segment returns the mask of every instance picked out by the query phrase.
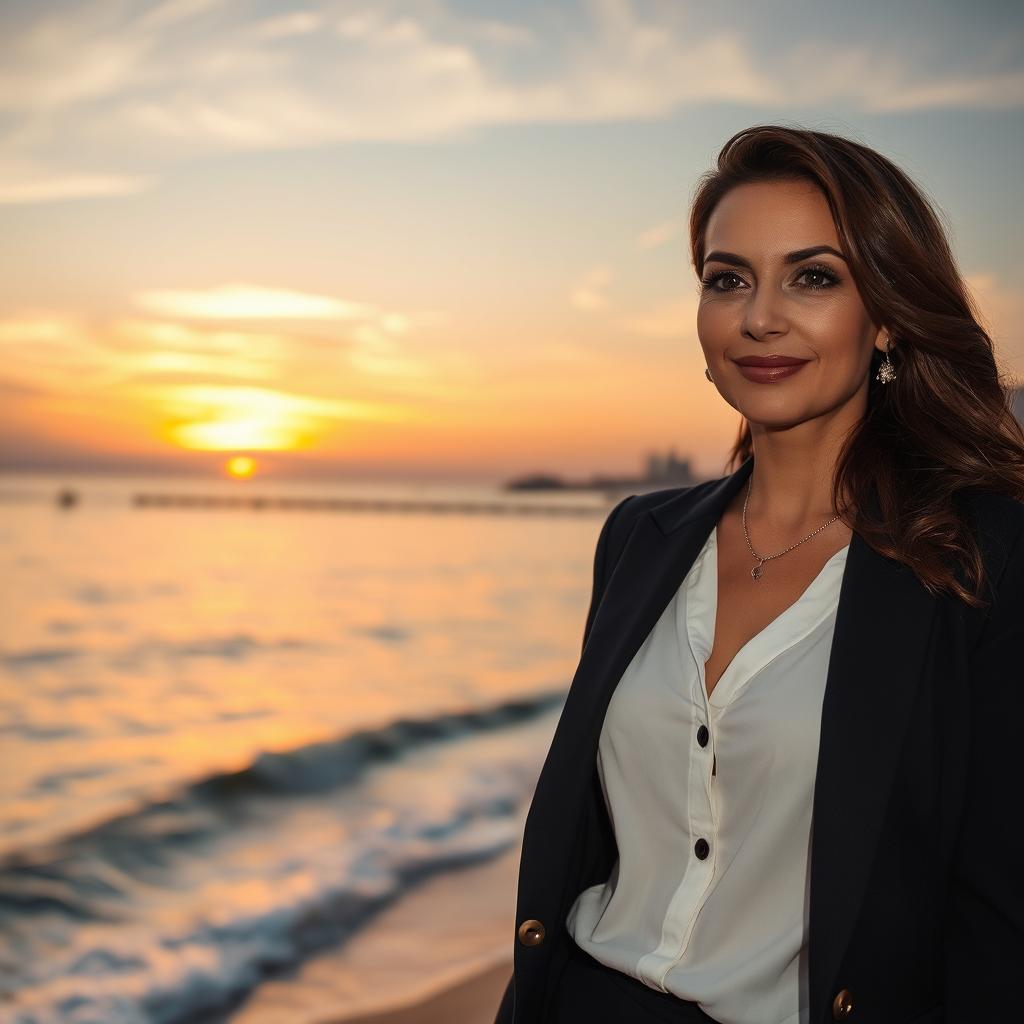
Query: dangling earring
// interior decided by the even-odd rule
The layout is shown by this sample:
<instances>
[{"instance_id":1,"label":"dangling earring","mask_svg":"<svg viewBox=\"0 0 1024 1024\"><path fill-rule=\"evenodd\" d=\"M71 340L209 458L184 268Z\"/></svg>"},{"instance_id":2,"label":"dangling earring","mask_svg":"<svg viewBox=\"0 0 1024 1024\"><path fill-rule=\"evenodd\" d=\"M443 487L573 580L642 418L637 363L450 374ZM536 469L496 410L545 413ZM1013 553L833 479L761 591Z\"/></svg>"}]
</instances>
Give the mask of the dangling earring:
<instances>
[{"instance_id":1,"label":"dangling earring","mask_svg":"<svg viewBox=\"0 0 1024 1024\"><path fill-rule=\"evenodd\" d=\"M886 341L886 346L885 359L880 365L876 377L881 383L886 384L892 381L896 374L895 368L890 358L891 338L887 336Z\"/></svg>"},{"instance_id":2,"label":"dangling earring","mask_svg":"<svg viewBox=\"0 0 1024 1024\"><path fill-rule=\"evenodd\" d=\"M713 382L713 379L709 368L706 367L705 371L705 375L708 381Z\"/></svg>"}]
</instances>

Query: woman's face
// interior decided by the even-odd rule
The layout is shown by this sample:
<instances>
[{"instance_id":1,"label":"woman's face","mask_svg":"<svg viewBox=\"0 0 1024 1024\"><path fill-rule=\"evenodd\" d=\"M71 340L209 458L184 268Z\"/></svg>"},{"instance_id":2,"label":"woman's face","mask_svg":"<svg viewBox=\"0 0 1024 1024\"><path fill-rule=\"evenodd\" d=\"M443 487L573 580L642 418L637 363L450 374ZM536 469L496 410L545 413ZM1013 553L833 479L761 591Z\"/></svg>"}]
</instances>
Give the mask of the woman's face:
<instances>
[{"instance_id":1,"label":"woman's face","mask_svg":"<svg viewBox=\"0 0 1024 1024\"><path fill-rule=\"evenodd\" d=\"M864 414L872 348L885 349L885 332L871 322L843 256L827 251L801 253L824 245L841 251L828 203L820 190L806 182L772 182L741 185L730 190L719 202L708 220L697 325L700 342L715 385L727 402L754 424L777 428L790 426L846 408L856 417ZM741 368L737 360L779 355L804 361L795 372Z\"/></svg>"}]
</instances>

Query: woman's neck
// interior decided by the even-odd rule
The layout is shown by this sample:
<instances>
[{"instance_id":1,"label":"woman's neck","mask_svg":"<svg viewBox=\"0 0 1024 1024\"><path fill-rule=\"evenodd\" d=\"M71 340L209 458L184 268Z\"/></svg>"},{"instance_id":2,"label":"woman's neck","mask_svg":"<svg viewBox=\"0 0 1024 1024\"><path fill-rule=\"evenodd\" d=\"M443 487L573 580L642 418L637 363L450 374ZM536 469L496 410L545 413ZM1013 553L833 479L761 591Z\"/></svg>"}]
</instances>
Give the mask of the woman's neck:
<instances>
[{"instance_id":1,"label":"woman's neck","mask_svg":"<svg viewBox=\"0 0 1024 1024\"><path fill-rule=\"evenodd\" d=\"M832 500L832 484L836 462L835 453L821 447L811 449L779 451L778 447L761 446L755 449L754 464L750 478L733 499L729 511L741 512L750 487L747 514L748 524L756 523L761 533L770 536L803 536L834 517L837 513Z\"/></svg>"}]
</instances>

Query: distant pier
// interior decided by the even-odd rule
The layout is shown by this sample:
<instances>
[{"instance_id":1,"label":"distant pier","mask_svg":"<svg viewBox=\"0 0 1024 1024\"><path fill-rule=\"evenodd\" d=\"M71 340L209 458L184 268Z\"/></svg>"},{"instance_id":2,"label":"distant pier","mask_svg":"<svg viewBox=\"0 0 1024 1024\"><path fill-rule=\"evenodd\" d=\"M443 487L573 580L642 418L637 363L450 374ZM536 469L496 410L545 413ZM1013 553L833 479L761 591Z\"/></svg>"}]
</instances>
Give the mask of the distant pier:
<instances>
[{"instance_id":1,"label":"distant pier","mask_svg":"<svg viewBox=\"0 0 1024 1024\"><path fill-rule=\"evenodd\" d=\"M211 509L225 509L259 511L306 511L417 514L438 514L559 517L607 515L608 504L575 505L533 502L374 498L325 498L243 495L218 495L151 493L139 493L132 496L132 504L138 508Z\"/></svg>"}]
</instances>

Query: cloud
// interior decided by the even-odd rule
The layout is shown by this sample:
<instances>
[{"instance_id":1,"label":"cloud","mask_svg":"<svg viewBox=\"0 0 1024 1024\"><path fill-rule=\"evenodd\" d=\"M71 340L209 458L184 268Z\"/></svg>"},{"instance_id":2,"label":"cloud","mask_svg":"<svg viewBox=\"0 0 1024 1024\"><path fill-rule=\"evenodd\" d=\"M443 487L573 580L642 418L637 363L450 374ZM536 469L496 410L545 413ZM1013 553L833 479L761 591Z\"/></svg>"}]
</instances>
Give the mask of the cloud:
<instances>
[{"instance_id":1,"label":"cloud","mask_svg":"<svg viewBox=\"0 0 1024 1024\"><path fill-rule=\"evenodd\" d=\"M576 309L586 312L591 312L605 309L608 305L608 299L605 293L612 278L612 270L607 266L600 266L594 268L585 274L583 278L571 291L569 297L570 304Z\"/></svg>"},{"instance_id":2,"label":"cloud","mask_svg":"<svg viewBox=\"0 0 1024 1024\"><path fill-rule=\"evenodd\" d=\"M14 380L6 379L0 375L0 396L13 399L30 397L33 398L40 398L45 396L46 392L37 387Z\"/></svg>"},{"instance_id":3,"label":"cloud","mask_svg":"<svg viewBox=\"0 0 1024 1024\"><path fill-rule=\"evenodd\" d=\"M318 30L323 24L323 19L319 14L308 11L296 11L285 14L271 17L257 24L253 30L253 34L256 38L265 39L276 39L304 35Z\"/></svg>"},{"instance_id":4,"label":"cloud","mask_svg":"<svg viewBox=\"0 0 1024 1024\"><path fill-rule=\"evenodd\" d=\"M681 229L680 225L673 221L666 221L644 230L636 239L637 247L643 250L648 250L658 248L675 239L680 233Z\"/></svg>"},{"instance_id":5,"label":"cloud","mask_svg":"<svg viewBox=\"0 0 1024 1024\"><path fill-rule=\"evenodd\" d=\"M437 375L432 363L411 356L400 347L398 339L424 324L444 319L438 310L415 313L386 310L332 296L240 283L232 283L203 290L148 290L135 296L135 303L149 312L172 318L202 320L302 322L321 322L328 326L340 323L347 325L341 343L350 367L370 377L432 379ZM182 338L190 340L193 335L187 327L163 324L156 333L152 327L144 328L146 335L157 343L175 342ZM235 331L205 337L230 343L239 338L247 345L248 333Z\"/></svg>"},{"instance_id":6,"label":"cloud","mask_svg":"<svg viewBox=\"0 0 1024 1024\"><path fill-rule=\"evenodd\" d=\"M422 326L445 321L438 310L409 311L387 310L330 296L242 284L231 285L194 291L152 290L136 296L137 305L160 317L124 317L101 323L48 310L29 311L0 320L0 354L9 384L52 394L79 394L131 390L142 382L235 382L343 379L349 384L379 384L398 393L440 398L463 393L465 379L476 370L465 354L435 349L424 355L410 353L408 344ZM273 327L257 330L242 325L253 320ZM188 321L215 321L215 326L193 323Z\"/></svg>"},{"instance_id":7,"label":"cloud","mask_svg":"<svg viewBox=\"0 0 1024 1024\"><path fill-rule=\"evenodd\" d=\"M899 51L852 45L838 46L817 41L801 42L786 54L778 72L779 85L792 97L802 79L806 80L806 68L814 68L814 101L819 106L845 101L868 113L883 113L951 109L1017 109L1024 105L1024 70L1013 68L991 70L981 61L978 69L967 72L938 67L917 68Z\"/></svg>"},{"instance_id":8,"label":"cloud","mask_svg":"<svg viewBox=\"0 0 1024 1024\"><path fill-rule=\"evenodd\" d=\"M272 319L355 320L374 315L371 307L328 296L240 283L232 283L204 290L149 290L135 296L135 302L144 309L163 315L202 319Z\"/></svg>"},{"instance_id":9,"label":"cloud","mask_svg":"<svg viewBox=\"0 0 1024 1024\"><path fill-rule=\"evenodd\" d=\"M120 374L119 382L149 380L174 380L272 381L280 378L288 366L296 360L301 343L284 334L233 329L201 329L173 322L125 318L113 322L104 334Z\"/></svg>"},{"instance_id":10,"label":"cloud","mask_svg":"<svg viewBox=\"0 0 1024 1024\"><path fill-rule=\"evenodd\" d=\"M197 450L296 450L310 447L342 421L397 423L433 416L436 402L457 403L476 393L475 367L463 353L436 352L427 361L416 358L401 349L399 342L416 318L393 311L379 317L389 328L373 322L346 325L344 333L332 338L304 337L278 331L250 331L231 326L201 327L172 321L126 318L100 324L42 309L0 320L0 391L10 399L53 404L55 400L102 409L102 415L142 418L138 429L154 432L177 446Z\"/></svg>"},{"instance_id":11,"label":"cloud","mask_svg":"<svg viewBox=\"0 0 1024 1024\"><path fill-rule=\"evenodd\" d=\"M390 421L406 418L408 414L398 407L390 407L384 402L357 401L347 398L329 398L291 393L282 388L234 387L213 387L206 385L195 385L187 387L151 388L147 393L159 399L165 411L175 416L190 418L209 415L213 413L235 416L249 416L254 409L279 415L343 419Z\"/></svg>"},{"instance_id":12,"label":"cloud","mask_svg":"<svg viewBox=\"0 0 1024 1024\"><path fill-rule=\"evenodd\" d=\"M257 357L263 359L283 359L290 339L285 334L226 328L206 329L174 322L128 318L122 318L111 324L110 338L124 340L127 344L160 348L173 351L195 351L234 356Z\"/></svg>"},{"instance_id":13,"label":"cloud","mask_svg":"<svg viewBox=\"0 0 1024 1024\"><path fill-rule=\"evenodd\" d=\"M887 113L939 109L1016 110L1024 106L1024 71L1009 71L976 77L954 77L921 83L905 82L894 82L890 89L880 82L875 82L876 87L864 105L868 111Z\"/></svg>"},{"instance_id":14,"label":"cloud","mask_svg":"<svg viewBox=\"0 0 1024 1024\"><path fill-rule=\"evenodd\" d=\"M325 421L400 422L415 418L404 406L378 402L368 402L291 393L281 388L188 385L143 388L137 393L170 424L168 436L182 447L197 450L285 450L303 447L308 440L323 433Z\"/></svg>"},{"instance_id":15,"label":"cloud","mask_svg":"<svg viewBox=\"0 0 1024 1024\"><path fill-rule=\"evenodd\" d=\"M139 26L154 29L161 28L185 21L189 21L201 16L225 7L225 0L159 0L139 15L138 22Z\"/></svg>"},{"instance_id":16,"label":"cloud","mask_svg":"<svg viewBox=\"0 0 1024 1024\"><path fill-rule=\"evenodd\" d=\"M28 6L19 18L0 12L0 109L7 117L0 139L0 194L9 203L101 194L123 194L146 186L166 163L203 154L332 145L360 141L426 141L456 138L485 125L525 123L570 123L663 117L687 105L728 102L766 109L834 110L837 105L872 112L936 109L1016 109L1024 105L1024 76L1014 50L995 39L954 59L931 46L926 29L909 52L903 37L785 42L764 53L758 20L721 22L688 5L642 0L584 0L579 16L554 7L533 13L536 23L463 14L440 0L313 0L295 11L265 15L255 7L212 0L175 0L153 6L81 0L57 15L43 5ZM19 160L51 168L36 189L3 170ZM103 153L105 168L85 167L83 154Z\"/></svg>"},{"instance_id":17,"label":"cloud","mask_svg":"<svg viewBox=\"0 0 1024 1024\"><path fill-rule=\"evenodd\" d=\"M528 46L536 44L537 40L536 33L524 26L496 20L482 20L468 23L468 30L470 34L484 40L510 46Z\"/></svg>"},{"instance_id":18,"label":"cloud","mask_svg":"<svg viewBox=\"0 0 1024 1024\"><path fill-rule=\"evenodd\" d=\"M142 380L176 378L242 380L268 380L279 376L289 357L289 338L236 331L200 331L178 324L124 319L108 324L94 324L84 319L42 311L0 320L0 353L8 377L40 393L78 395L103 392Z\"/></svg>"},{"instance_id":19,"label":"cloud","mask_svg":"<svg viewBox=\"0 0 1024 1024\"><path fill-rule=\"evenodd\" d=\"M153 176L137 176L50 172L39 170L34 172L4 171L0 167L0 204L11 205L24 205L72 199L131 195L149 190L156 183Z\"/></svg>"},{"instance_id":20,"label":"cloud","mask_svg":"<svg viewBox=\"0 0 1024 1024\"><path fill-rule=\"evenodd\" d=\"M0 345L6 353L13 346L20 344L29 345L41 342L64 341L75 329L74 319L56 313L52 314L25 314L27 315L0 320Z\"/></svg>"},{"instance_id":21,"label":"cloud","mask_svg":"<svg viewBox=\"0 0 1024 1024\"><path fill-rule=\"evenodd\" d=\"M0 320L0 357L8 381L38 391L71 393L76 389L82 391L107 379L111 369L112 356L108 349L94 337L89 325L75 318L48 311L30 311L23 314Z\"/></svg>"},{"instance_id":22,"label":"cloud","mask_svg":"<svg viewBox=\"0 0 1024 1024\"><path fill-rule=\"evenodd\" d=\"M688 340L696 337L697 298L684 296L663 303L648 310L626 316L619 320L619 326L623 331L637 335L654 339L667 339Z\"/></svg>"}]
</instances>

